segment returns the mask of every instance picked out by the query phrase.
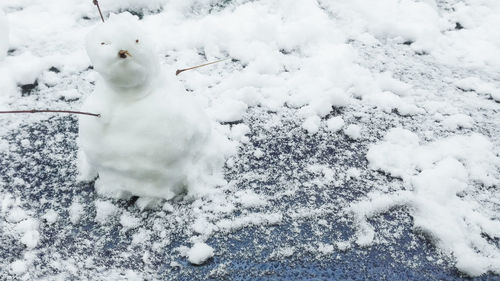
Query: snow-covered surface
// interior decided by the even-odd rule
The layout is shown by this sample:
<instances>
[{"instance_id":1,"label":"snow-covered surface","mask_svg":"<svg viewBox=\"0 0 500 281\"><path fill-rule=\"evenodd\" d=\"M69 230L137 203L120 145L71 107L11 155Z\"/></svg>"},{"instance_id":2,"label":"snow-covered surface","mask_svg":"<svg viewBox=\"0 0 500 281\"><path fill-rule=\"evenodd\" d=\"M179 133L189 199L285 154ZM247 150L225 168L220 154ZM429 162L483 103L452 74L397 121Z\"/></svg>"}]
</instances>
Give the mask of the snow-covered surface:
<instances>
[{"instance_id":1,"label":"snow-covered surface","mask_svg":"<svg viewBox=\"0 0 500 281\"><path fill-rule=\"evenodd\" d=\"M195 196L177 196L168 201L152 198L110 199L97 193L93 183L77 182L78 117L59 115L2 115L0 129L0 244L0 280L64 280L80 278L103 280L184 279L249 279L254 278L315 279L457 279L468 275L491 280L500 274L499 223L500 71L500 2L492 0L465 0L297 1L100 0L105 15L127 11L139 15L156 48L161 66L173 70L225 58L230 60L177 76L167 70L166 79L177 80L217 124L217 131L235 143L238 151L225 162L222 181L211 193ZM7 15L10 33L8 56L0 62L0 107L15 109L47 108L80 110L83 100L93 92L98 77L85 51L84 37L101 21L91 0L23 0L0 2ZM204 242L217 252L201 266L192 266L189 259L199 254L200 261L212 255L207 249L193 251Z\"/></svg>"}]
</instances>

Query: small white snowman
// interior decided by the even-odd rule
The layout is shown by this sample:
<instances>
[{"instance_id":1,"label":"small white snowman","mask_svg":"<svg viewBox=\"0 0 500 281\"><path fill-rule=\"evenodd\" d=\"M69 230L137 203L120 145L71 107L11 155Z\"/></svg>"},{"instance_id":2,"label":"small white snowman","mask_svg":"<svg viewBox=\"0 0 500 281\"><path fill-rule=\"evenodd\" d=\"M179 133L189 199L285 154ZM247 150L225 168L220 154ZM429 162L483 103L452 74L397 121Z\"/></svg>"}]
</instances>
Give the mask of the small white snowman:
<instances>
[{"instance_id":1,"label":"small white snowman","mask_svg":"<svg viewBox=\"0 0 500 281\"><path fill-rule=\"evenodd\" d=\"M96 190L106 195L123 198L130 195L165 198L169 199L186 190L188 194L204 193L208 187L216 169L221 167L224 159L218 145L208 117L193 97L187 93L173 75L162 72L150 40L145 35L137 18L128 13L111 15L108 21L96 27L86 38L86 49L95 69L100 75L94 91L84 102L82 110L101 114L100 118L82 116L79 121L80 167L81 179L91 179L93 172L97 172Z\"/></svg>"},{"instance_id":2,"label":"small white snowman","mask_svg":"<svg viewBox=\"0 0 500 281\"><path fill-rule=\"evenodd\" d=\"M0 7L0 60L4 59L7 54L8 49L9 37L9 33L7 17Z\"/></svg>"}]
</instances>

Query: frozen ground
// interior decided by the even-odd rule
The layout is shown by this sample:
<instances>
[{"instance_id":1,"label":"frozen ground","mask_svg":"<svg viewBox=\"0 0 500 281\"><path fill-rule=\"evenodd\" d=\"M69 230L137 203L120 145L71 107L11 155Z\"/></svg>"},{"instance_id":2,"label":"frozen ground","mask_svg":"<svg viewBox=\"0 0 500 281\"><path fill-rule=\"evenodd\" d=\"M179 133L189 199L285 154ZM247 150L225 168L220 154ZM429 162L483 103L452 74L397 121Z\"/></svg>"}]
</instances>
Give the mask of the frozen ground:
<instances>
[{"instance_id":1,"label":"frozen ground","mask_svg":"<svg viewBox=\"0 0 500 281\"><path fill-rule=\"evenodd\" d=\"M163 65L176 69L227 57L233 60L178 76L190 94L195 95L220 124L220 130L239 143L238 153L228 160L224 171L227 182L213 194L189 200L180 196L169 202L143 198L126 201L99 197L91 184L76 182L77 117L60 115L3 115L1 119L0 166L0 280L67 280L84 278L89 280L198 279L254 279L451 280L469 277L494 281L500 273L500 196L498 190L500 178L500 71L500 2L484 0L450 1L343 1L177 1L101 0L105 13L129 10L139 15L157 42ZM41 108L76 109L91 91L96 77L83 48L83 37L100 20L91 1L23 0L1 4L10 23L9 55L0 63L2 108L21 109Z\"/></svg>"}]
</instances>

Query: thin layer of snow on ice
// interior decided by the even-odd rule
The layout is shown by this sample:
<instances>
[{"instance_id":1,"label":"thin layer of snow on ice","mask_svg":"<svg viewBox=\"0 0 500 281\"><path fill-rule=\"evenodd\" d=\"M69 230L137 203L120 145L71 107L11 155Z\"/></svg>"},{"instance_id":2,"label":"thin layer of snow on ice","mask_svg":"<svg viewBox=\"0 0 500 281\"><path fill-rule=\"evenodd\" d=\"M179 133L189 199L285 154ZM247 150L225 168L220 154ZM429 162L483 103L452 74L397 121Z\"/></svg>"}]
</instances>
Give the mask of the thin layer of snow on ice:
<instances>
[{"instance_id":1,"label":"thin layer of snow on ice","mask_svg":"<svg viewBox=\"0 0 500 281\"><path fill-rule=\"evenodd\" d=\"M226 279L233 276L265 278L272 274L295 274L287 269L320 262L331 270L357 270L347 263L370 263L376 253L387 255L390 268L438 271L438 275L424 275L430 279L459 277L453 267L471 276L499 273L498 225L500 128L499 29L500 4L493 0L441 1L383 0L372 3L365 1L287 1L112 0L99 2L107 20L109 13L133 12L151 36L159 63L171 81L187 92L205 111L221 138L233 141L232 155L227 159L212 193L189 197L180 194L168 201L147 197L105 198L95 190L92 168L85 171L90 182L77 182L77 118L48 114L1 116L0 170L0 240L6 247L0 254L0 279L69 280L84 276L91 280L135 280L171 278L186 279ZM84 38L101 20L92 1L22 0L0 2L8 17L10 34L8 55L0 63L0 107L15 109L81 109L82 101L96 89L98 65L86 56ZM190 266L189 246L205 242L217 250L217 256L208 261L206 248L198 261L207 261L201 266ZM284 266L270 271L241 266L242 273L234 272L235 260L258 266L271 261ZM174 76L175 70L226 58L223 62Z\"/></svg>"}]
</instances>

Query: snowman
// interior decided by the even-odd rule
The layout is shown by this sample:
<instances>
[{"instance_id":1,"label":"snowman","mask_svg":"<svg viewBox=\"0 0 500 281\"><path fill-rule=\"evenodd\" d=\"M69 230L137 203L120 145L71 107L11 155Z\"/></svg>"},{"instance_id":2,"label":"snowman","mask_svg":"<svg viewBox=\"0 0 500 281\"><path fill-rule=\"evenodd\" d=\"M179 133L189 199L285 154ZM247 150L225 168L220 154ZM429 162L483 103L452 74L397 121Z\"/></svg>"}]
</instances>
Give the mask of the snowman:
<instances>
[{"instance_id":1,"label":"snowman","mask_svg":"<svg viewBox=\"0 0 500 281\"><path fill-rule=\"evenodd\" d=\"M80 169L81 179L89 180L99 175L95 185L98 193L120 198L126 198L131 195L163 198L169 199L183 192L194 195L204 193L213 183L213 178L224 161L223 152L208 117L192 95L187 94L174 75L162 71L150 41L141 29L137 18L128 13L112 15L106 23L101 24L89 33L86 39L86 49L94 68L100 75L94 91L83 103L82 111L100 113L100 118L82 116L79 121Z\"/></svg>"}]
</instances>

